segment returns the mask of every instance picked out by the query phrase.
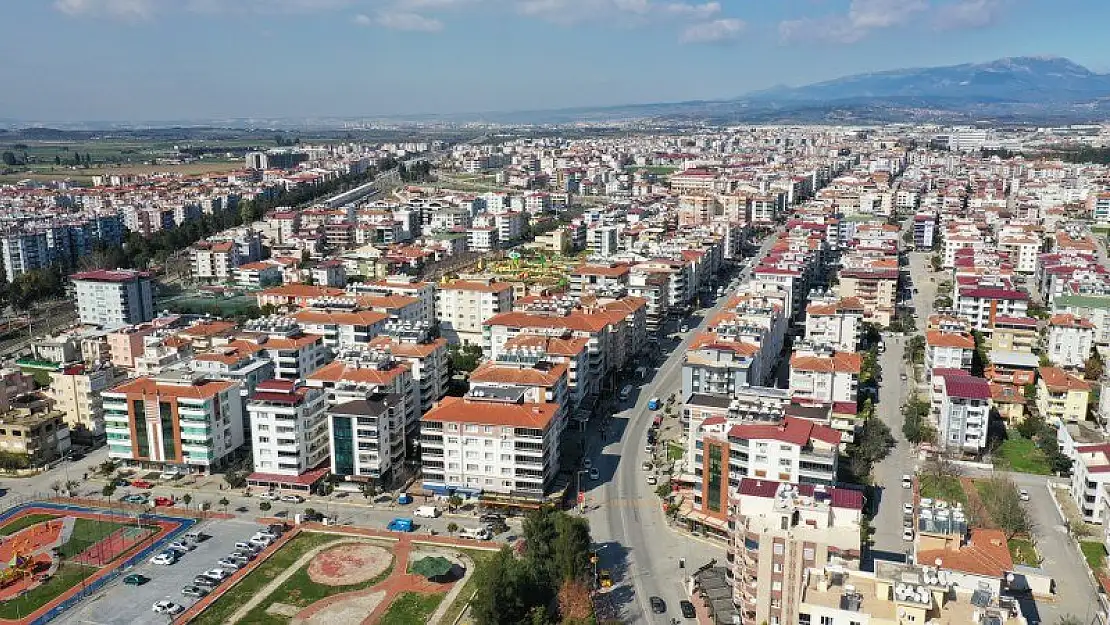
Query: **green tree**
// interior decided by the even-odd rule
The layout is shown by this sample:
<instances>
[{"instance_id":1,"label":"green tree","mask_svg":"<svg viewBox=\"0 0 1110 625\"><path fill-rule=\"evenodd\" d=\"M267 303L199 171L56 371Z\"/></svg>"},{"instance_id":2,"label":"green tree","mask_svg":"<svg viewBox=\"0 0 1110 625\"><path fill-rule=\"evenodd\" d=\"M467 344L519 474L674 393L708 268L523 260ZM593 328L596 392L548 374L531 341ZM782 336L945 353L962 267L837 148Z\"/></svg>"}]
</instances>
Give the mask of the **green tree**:
<instances>
[{"instance_id":1,"label":"green tree","mask_svg":"<svg viewBox=\"0 0 1110 625\"><path fill-rule=\"evenodd\" d=\"M193 499L192 495L188 493L183 495L182 500L187 510L188 510L191 503Z\"/></svg>"},{"instance_id":2,"label":"green tree","mask_svg":"<svg viewBox=\"0 0 1110 625\"><path fill-rule=\"evenodd\" d=\"M10 151L4 151L0 156L0 160L2 160L3 164L10 167L15 166L18 162L14 153Z\"/></svg>"},{"instance_id":3,"label":"green tree","mask_svg":"<svg viewBox=\"0 0 1110 625\"><path fill-rule=\"evenodd\" d=\"M929 404L915 395L903 407L904 418L902 431L907 441L916 444L935 441L935 432L928 420L930 408Z\"/></svg>"},{"instance_id":4,"label":"green tree","mask_svg":"<svg viewBox=\"0 0 1110 625\"><path fill-rule=\"evenodd\" d=\"M221 497L221 498L218 502L218 503L223 509L226 514L227 508L229 506L230 502L226 497Z\"/></svg>"},{"instance_id":5,"label":"green tree","mask_svg":"<svg viewBox=\"0 0 1110 625\"><path fill-rule=\"evenodd\" d=\"M449 534L454 534L459 528L458 524L454 522L449 522L446 527Z\"/></svg>"},{"instance_id":6,"label":"green tree","mask_svg":"<svg viewBox=\"0 0 1110 625\"><path fill-rule=\"evenodd\" d=\"M555 518L555 524L557 535L553 546L554 558L553 565L554 569L552 578L559 584L565 581L583 580L590 568L589 555L591 540L588 523L585 519L560 512Z\"/></svg>"},{"instance_id":7,"label":"green tree","mask_svg":"<svg viewBox=\"0 0 1110 625\"><path fill-rule=\"evenodd\" d=\"M1086 360L1084 367L1084 375L1087 380L1100 380L1104 372L1104 366L1100 355L1096 349L1091 357Z\"/></svg>"},{"instance_id":8,"label":"green tree","mask_svg":"<svg viewBox=\"0 0 1110 625\"><path fill-rule=\"evenodd\" d=\"M516 559L509 547L503 547L496 555L479 563L474 573L475 594L471 604L471 612L478 625L517 625L528 622L529 614L534 606L548 604L553 594L540 583L536 571L526 561Z\"/></svg>"},{"instance_id":9,"label":"green tree","mask_svg":"<svg viewBox=\"0 0 1110 625\"><path fill-rule=\"evenodd\" d=\"M259 503L259 509L264 512L269 511L272 507L271 503L267 501L263 501Z\"/></svg>"},{"instance_id":10,"label":"green tree","mask_svg":"<svg viewBox=\"0 0 1110 625\"><path fill-rule=\"evenodd\" d=\"M102 489L102 495L106 498L111 498L116 490L116 486L115 483L110 481Z\"/></svg>"},{"instance_id":11,"label":"green tree","mask_svg":"<svg viewBox=\"0 0 1110 625\"><path fill-rule=\"evenodd\" d=\"M103 461L98 467L97 470L100 474L105 476L109 476L116 471L118 467L116 462L110 459Z\"/></svg>"}]
</instances>

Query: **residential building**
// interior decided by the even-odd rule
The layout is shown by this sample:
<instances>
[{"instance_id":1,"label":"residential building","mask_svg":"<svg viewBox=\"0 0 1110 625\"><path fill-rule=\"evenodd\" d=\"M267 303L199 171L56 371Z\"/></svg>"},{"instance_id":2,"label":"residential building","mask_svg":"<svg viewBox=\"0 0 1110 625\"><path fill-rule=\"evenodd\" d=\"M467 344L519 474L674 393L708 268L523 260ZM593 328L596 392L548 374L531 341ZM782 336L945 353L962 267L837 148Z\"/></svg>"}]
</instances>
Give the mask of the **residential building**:
<instances>
[{"instance_id":1,"label":"residential building","mask_svg":"<svg viewBox=\"0 0 1110 625\"><path fill-rule=\"evenodd\" d=\"M105 438L103 402L101 393L116 385L119 377L114 367L109 364L94 366L77 364L66 366L50 373L51 383L45 391L53 401L56 408L65 415L65 420L70 429L73 441L89 445L99 445Z\"/></svg>"},{"instance_id":2,"label":"residential building","mask_svg":"<svg viewBox=\"0 0 1110 625\"><path fill-rule=\"evenodd\" d=\"M349 481L369 483L377 487L390 488L400 475L406 447L406 437L404 427L406 407L403 396L390 393L371 392L362 398L342 401L327 408L328 433L331 452L331 462L330 469L333 474Z\"/></svg>"},{"instance_id":3,"label":"residential building","mask_svg":"<svg viewBox=\"0 0 1110 625\"><path fill-rule=\"evenodd\" d=\"M239 247L232 241L201 241L190 247L190 253L193 276L199 280L211 282L226 283L235 280L236 276L235 271L242 263Z\"/></svg>"},{"instance_id":4,"label":"residential building","mask_svg":"<svg viewBox=\"0 0 1110 625\"><path fill-rule=\"evenodd\" d=\"M114 327L137 324L150 321L154 318L152 283L148 273L128 270L118 270L112 271L98 270L73 274L71 278L74 286L79 318L82 323L107 327Z\"/></svg>"},{"instance_id":5,"label":"residential building","mask_svg":"<svg viewBox=\"0 0 1110 625\"><path fill-rule=\"evenodd\" d=\"M259 382L245 407L249 416L254 473L247 478L251 485L309 491L315 483L324 477L324 471L317 471L327 460L329 453L327 418L325 414L325 397L322 391L291 380L270 379Z\"/></svg>"},{"instance_id":6,"label":"residential building","mask_svg":"<svg viewBox=\"0 0 1110 625\"><path fill-rule=\"evenodd\" d=\"M1052 316L1048 324L1048 339L1047 355L1050 361L1057 366L1070 369L1084 369L1087 360L1091 355L1095 340L1095 325L1088 320L1065 313Z\"/></svg>"},{"instance_id":7,"label":"residential building","mask_svg":"<svg viewBox=\"0 0 1110 625\"><path fill-rule=\"evenodd\" d=\"M970 373L975 351L975 339L970 333L933 330L926 331L925 368L927 374L936 368L941 369L961 369Z\"/></svg>"},{"instance_id":8,"label":"residential building","mask_svg":"<svg viewBox=\"0 0 1110 625\"><path fill-rule=\"evenodd\" d=\"M972 324L972 329L985 330L991 327L998 317L1027 317L1028 295L1024 292L1000 286L972 286L959 289L955 304L956 315Z\"/></svg>"},{"instance_id":9,"label":"residential building","mask_svg":"<svg viewBox=\"0 0 1110 625\"><path fill-rule=\"evenodd\" d=\"M915 250L932 250L935 244L936 219L934 215L919 214L914 216L913 231L913 242Z\"/></svg>"},{"instance_id":10,"label":"residential building","mask_svg":"<svg viewBox=\"0 0 1110 625\"><path fill-rule=\"evenodd\" d=\"M487 280L455 280L440 285L437 292L436 312L441 334L449 343L457 345L483 345L483 326L485 321L498 314L511 311L513 307L513 288L510 283Z\"/></svg>"},{"instance_id":11,"label":"residential building","mask_svg":"<svg viewBox=\"0 0 1110 625\"><path fill-rule=\"evenodd\" d=\"M223 467L243 445L243 416L238 383L225 380L209 380L198 374L178 369L166 372L156 377L141 377L124 383L102 394L109 457L133 466L155 469L173 468L185 472L208 472Z\"/></svg>"},{"instance_id":12,"label":"residential building","mask_svg":"<svg viewBox=\"0 0 1110 625\"><path fill-rule=\"evenodd\" d=\"M333 348L355 347L367 344L381 333L389 319L389 315L383 312L370 310L361 310L355 311L307 309L295 312L291 316L304 331L320 337L325 346Z\"/></svg>"},{"instance_id":13,"label":"residential building","mask_svg":"<svg viewBox=\"0 0 1110 625\"><path fill-rule=\"evenodd\" d=\"M837 571L848 577L859 570L861 554L860 530L864 502L862 492L843 488L793 484L765 479L745 478L739 481L733 501L732 528L729 534L728 560L731 567L733 604L740 609L740 622L745 625L806 623L799 616L811 570Z\"/></svg>"},{"instance_id":14,"label":"residential building","mask_svg":"<svg viewBox=\"0 0 1110 625\"><path fill-rule=\"evenodd\" d=\"M858 387L863 358L859 353L823 351L821 352L797 352L790 358L790 375L789 386L795 401L803 403L824 403L845 402L856 403L858 399Z\"/></svg>"},{"instance_id":15,"label":"residential building","mask_svg":"<svg viewBox=\"0 0 1110 625\"><path fill-rule=\"evenodd\" d=\"M1105 500L1107 486L1110 486L1110 444L1102 443L1090 445L1077 445L1072 456L1072 465L1070 491L1085 522L1089 523L1102 524L1108 518L1102 515L1107 504Z\"/></svg>"},{"instance_id":16,"label":"residential building","mask_svg":"<svg viewBox=\"0 0 1110 625\"><path fill-rule=\"evenodd\" d=\"M1029 317L1014 317L996 316L994 322L985 333L987 337L986 343L990 350L1010 351L1031 353L1038 344L1040 338L1037 319Z\"/></svg>"},{"instance_id":17,"label":"residential building","mask_svg":"<svg viewBox=\"0 0 1110 625\"><path fill-rule=\"evenodd\" d=\"M863 307L865 320L884 326L888 325L894 317L894 310L898 289L899 273L896 267L875 266L855 269L842 269L839 274L838 294L841 299L856 299Z\"/></svg>"},{"instance_id":18,"label":"residential building","mask_svg":"<svg viewBox=\"0 0 1110 625\"><path fill-rule=\"evenodd\" d=\"M280 379L295 380L306 378L331 359L331 350L323 343L323 336L305 333L297 322L291 319L278 317L252 319L243 326L249 332L241 337L255 343L260 347L260 352L274 363L274 376Z\"/></svg>"},{"instance_id":19,"label":"residential building","mask_svg":"<svg viewBox=\"0 0 1110 625\"><path fill-rule=\"evenodd\" d=\"M988 382L981 378L975 377L960 369L937 369L932 370L931 412L938 429L937 440L940 447L953 453L980 454L985 447L990 413L991 392Z\"/></svg>"},{"instance_id":20,"label":"residential building","mask_svg":"<svg viewBox=\"0 0 1110 625\"><path fill-rule=\"evenodd\" d=\"M864 316L864 306L858 298L839 299L829 298L825 301L815 301L806 307L805 334L807 341L838 351L855 352L859 347Z\"/></svg>"},{"instance_id":21,"label":"residential building","mask_svg":"<svg viewBox=\"0 0 1110 625\"><path fill-rule=\"evenodd\" d=\"M0 452L26 456L28 461L28 466L37 467L61 458L71 447L70 431L62 412L52 408L52 402L43 397L28 393L15 398L8 409L0 414Z\"/></svg>"},{"instance_id":22,"label":"residential building","mask_svg":"<svg viewBox=\"0 0 1110 625\"><path fill-rule=\"evenodd\" d=\"M705 332L697 335L687 350L683 363L682 380L683 397L687 397L693 394L707 394L731 396L744 387L762 385L770 369L770 363L758 344L724 338L713 332Z\"/></svg>"},{"instance_id":23,"label":"residential building","mask_svg":"<svg viewBox=\"0 0 1110 625\"><path fill-rule=\"evenodd\" d=\"M34 391L36 386L33 376L23 373L20 369L12 368L0 369L0 413L5 413L10 410L16 397Z\"/></svg>"},{"instance_id":24,"label":"residential building","mask_svg":"<svg viewBox=\"0 0 1110 625\"><path fill-rule=\"evenodd\" d=\"M446 397L421 419L422 483L425 490L443 497L452 493L485 501L542 502L551 491L559 471L560 441L563 425L556 418L560 407L553 403L532 403L523 401L524 393L505 392L496 396Z\"/></svg>"},{"instance_id":25,"label":"residential building","mask_svg":"<svg viewBox=\"0 0 1110 625\"><path fill-rule=\"evenodd\" d=\"M1086 381L1057 367L1041 367L1038 371L1039 376L1037 398L1037 408L1040 415L1049 423L1077 423L1085 420L1091 387Z\"/></svg>"}]
</instances>

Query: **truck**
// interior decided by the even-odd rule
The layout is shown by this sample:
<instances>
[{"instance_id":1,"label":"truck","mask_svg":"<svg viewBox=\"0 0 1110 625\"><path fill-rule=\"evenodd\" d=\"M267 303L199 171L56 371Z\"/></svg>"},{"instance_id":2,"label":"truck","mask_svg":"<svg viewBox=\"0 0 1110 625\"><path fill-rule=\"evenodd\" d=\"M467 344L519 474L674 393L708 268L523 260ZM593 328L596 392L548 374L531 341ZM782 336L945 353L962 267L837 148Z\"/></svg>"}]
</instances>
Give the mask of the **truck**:
<instances>
[{"instance_id":1,"label":"truck","mask_svg":"<svg viewBox=\"0 0 1110 625\"><path fill-rule=\"evenodd\" d=\"M490 531L484 527L476 527L472 528L464 528L459 532L459 538L479 540L488 540L492 538Z\"/></svg>"},{"instance_id":2,"label":"truck","mask_svg":"<svg viewBox=\"0 0 1110 625\"><path fill-rule=\"evenodd\" d=\"M414 531L414 523L412 519L406 518L394 518L387 526L387 530L398 532L410 532Z\"/></svg>"},{"instance_id":3,"label":"truck","mask_svg":"<svg viewBox=\"0 0 1110 625\"><path fill-rule=\"evenodd\" d=\"M648 403L648 409L653 410L658 410L661 406L661 400L657 397L652 397Z\"/></svg>"}]
</instances>

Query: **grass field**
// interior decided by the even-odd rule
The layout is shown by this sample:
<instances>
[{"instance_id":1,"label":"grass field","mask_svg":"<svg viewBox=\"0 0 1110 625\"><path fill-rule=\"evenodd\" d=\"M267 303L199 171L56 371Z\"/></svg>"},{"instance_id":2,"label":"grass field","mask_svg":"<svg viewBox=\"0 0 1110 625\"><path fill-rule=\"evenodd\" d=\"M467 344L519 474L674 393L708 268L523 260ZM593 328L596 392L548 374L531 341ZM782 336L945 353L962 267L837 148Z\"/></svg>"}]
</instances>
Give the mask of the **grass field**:
<instances>
[{"instance_id":1,"label":"grass field","mask_svg":"<svg viewBox=\"0 0 1110 625\"><path fill-rule=\"evenodd\" d=\"M391 603L388 610L382 617L378 625L422 625L435 611L446 594L440 593L428 595L408 592L400 595Z\"/></svg>"},{"instance_id":2,"label":"grass field","mask_svg":"<svg viewBox=\"0 0 1110 625\"><path fill-rule=\"evenodd\" d=\"M667 447L667 456L669 461L676 461L682 458L685 452L685 450L681 444L670 442Z\"/></svg>"},{"instance_id":3,"label":"grass field","mask_svg":"<svg viewBox=\"0 0 1110 625\"><path fill-rule=\"evenodd\" d=\"M926 474L920 476L920 493L922 498L941 499L950 502L959 502L966 506L967 502L967 497L958 478L954 477L938 477Z\"/></svg>"},{"instance_id":4,"label":"grass field","mask_svg":"<svg viewBox=\"0 0 1110 625\"><path fill-rule=\"evenodd\" d=\"M1037 567L1039 564L1036 548L1030 540L1014 538L1008 541L1008 547L1012 558L1015 564Z\"/></svg>"},{"instance_id":5,"label":"grass field","mask_svg":"<svg viewBox=\"0 0 1110 625\"><path fill-rule=\"evenodd\" d=\"M93 177L98 175L119 174L175 173L183 175L195 175L209 173L222 173L242 168L242 161L203 161L178 165L144 165L146 164L93 166L77 169L51 166L47 167L34 167L31 171L0 175L0 184L13 184L28 179L37 182L71 181L78 184L91 185Z\"/></svg>"},{"instance_id":6,"label":"grass field","mask_svg":"<svg viewBox=\"0 0 1110 625\"><path fill-rule=\"evenodd\" d=\"M1098 541L1081 541L1080 546L1084 556L1091 570L1096 573L1102 570L1105 564L1107 554L1104 545Z\"/></svg>"},{"instance_id":7,"label":"grass field","mask_svg":"<svg viewBox=\"0 0 1110 625\"><path fill-rule=\"evenodd\" d=\"M90 547L126 525L117 522L93 520L82 518L77 518L70 539L59 548L59 553L66 558L72 558L78 555Z\"/></svg>"},{"instance_id":8,"label":"grass field","mask_svg":"<svg viewBox=\"0 0 1110 625\"><path fill-rule=\"evenodd\" d=\"M76 586L96 572L98 568L67 562L63 562L52 578L45 583L29 591L17 599L0 603L0 619L7 619L14 620L26 615L51 601L70 588Z\"/></svg>"},{"instance_id":9,"label":"grass field","mask_svg":"<svg viewBox=\"0 0 1110 625\"><path fill-rule=\"evenodd\" d=\"M450 606L445 612L441 621L443 623L454 623L464 611L471 598L475 591L474 578L474 570L471 570L462 588ZM471 549L459 549L459 551L468 555L474 564L473 564L475 570L480 563L494 556L494 552L473 550Z\"/></svg>"},{"instance_id":10,"label":"grass field","mask_svg":"<svg viewBox=\"0 0 1110 625\"><path fill-rule=\"evenodd\" d=\"M315 548L340 539L338 535L303 532L291 540L278 551L223 595L191 622L197 625L219 625L225 623L230 616L268 584L296 562L301 556ZM283 622L277 620L264 622Z\"/></svg>"},{"instance_id":11,"label":"grass field","mask_svg":"<svg viewBox=\"0 0 1110 625\"><path fill-rule=\"evenodd\" d=\"M1032 440L1023 438L1015 434L1011 434L1011 437L1004 441L995 454L996 467L1000 462L1013 471L1041 475L1051 475L1051 470L1042 451L1038 449Z\"/></svg>"},{"instance_id":12,"label":"grass field","mask_svg":"<svg viewBox=\"0 0 1110 625\"><path fill-rule=\"evenodd\" d=\"M267 608L276 602L305 608L327 597L345 592L365 589L384 581L392 573L393 565L376 577L363 583L341 586L332 586L315 583L308 575L308 562L299 569L284 583L262 601L246 615L243 622L264 625L283 625L289 622L288 618L267 613Z\"/></svg>"},{"instance_id":13,"label":"grass field","mask_svg":"<svg viewBox=\"0 0 1110 625\"><path fill-rule=\"evenodd\" d=\"M16 518L0 528L0 536L7 536L38 523L58 518L56 515L41 513L31 514Z\"/></svg>"}]
</instances>

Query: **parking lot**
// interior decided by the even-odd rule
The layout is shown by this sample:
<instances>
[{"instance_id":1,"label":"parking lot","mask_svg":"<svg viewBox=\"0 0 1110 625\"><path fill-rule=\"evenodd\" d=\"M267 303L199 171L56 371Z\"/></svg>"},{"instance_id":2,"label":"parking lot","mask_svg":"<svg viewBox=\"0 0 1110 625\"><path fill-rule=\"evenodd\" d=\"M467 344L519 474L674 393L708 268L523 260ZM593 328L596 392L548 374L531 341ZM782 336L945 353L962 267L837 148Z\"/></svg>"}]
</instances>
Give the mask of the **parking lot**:
<instances>
[{"instance_id":1,"label":"parking lot","mask_svg":"<svg viewBox=\"0 0 1110 625\"><path fill-rule=\"evenodd\" d=\"M265 529L261 524L232 518L232 520L210 520L196 526L195 530L207 535L206 539L172 565L153 565L148 559L125 573L138 573L150 579L141 586L124 585L122 575L102 592L65 613L54 622L72 625L145 625L171 622L171 616L154 614L152 607L156 601L167 600L189 608L197 599L183 596L181 590L184 586L191 585L195 576L211 568L219 568L216 561L234 551L234 543L248 540L258 530Z\"/></svg>"}]
</instances>

